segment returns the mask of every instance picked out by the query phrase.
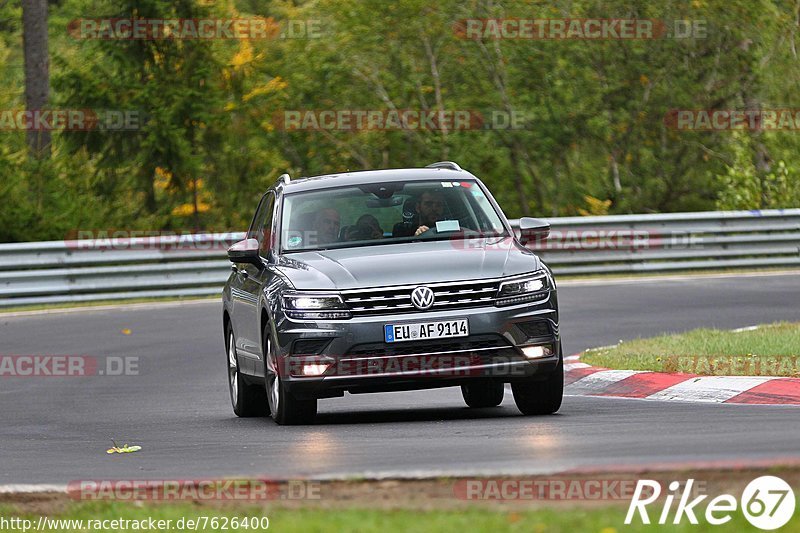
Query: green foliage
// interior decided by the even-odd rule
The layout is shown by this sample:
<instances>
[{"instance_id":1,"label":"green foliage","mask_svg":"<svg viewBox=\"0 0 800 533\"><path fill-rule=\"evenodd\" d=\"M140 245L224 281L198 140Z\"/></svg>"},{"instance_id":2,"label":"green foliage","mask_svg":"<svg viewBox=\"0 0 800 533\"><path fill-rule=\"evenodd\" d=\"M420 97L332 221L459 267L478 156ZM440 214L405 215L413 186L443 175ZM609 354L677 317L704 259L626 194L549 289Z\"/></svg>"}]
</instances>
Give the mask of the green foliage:
<instances>
[{"instance_id":1,"label":"green foliage","mask_svg":"<svg viewBox=\"0 0 800 533\"><path fill-rule=\"evenodd\" d=\"M776 0L695 1L599 0L558 0L551 2L464 0L373 2L338 0L209 2L205 0L66 0L50 4L51 100L56 108L132 110L140 115L142 127L133 131L56 132L50 161L27 161L24 132L0 131L0 225L0 240L58 239L75 229L243 229L261 192L286 170L294 176L370 168L421 166L435 160L453 159L486 181L509 216L647 212L799 206L797 132L680 131L664 120L672 109L793 108L800 75L795 42L796 22L792 7ZM133 41L76 39L67 32L69 22L83 17L224 18L272 17L277 21L315 21L324 32L319 38ZM456 22L477 17L659 19L671 29L673 20L704 20L708 35L704 38L624 40L478 40L458 38ZM520 129L361 131L284 130L276 119L284 110L354 110L469 110L489 123L494 115L512 113L524 119ZM0 3L0 109L24 109L20 8L17 2Z\"/></svg>"},{"instance_id":2,"label":"green foliage","mask_svg":"<svg viewBox=\"0 0 800 533\"><path fill-rule=\"evenodd\" d=\"M753 160L753 141L748 137L739 134L731 144L734 160L726 169L725 173L716 176L720 190L716 203L717 208L721 210L744 210L794 207L800 205L800 176L796 163L790 168L784 160L780 160L768 171L759 172Z\"/></svg>"}]
</instances>

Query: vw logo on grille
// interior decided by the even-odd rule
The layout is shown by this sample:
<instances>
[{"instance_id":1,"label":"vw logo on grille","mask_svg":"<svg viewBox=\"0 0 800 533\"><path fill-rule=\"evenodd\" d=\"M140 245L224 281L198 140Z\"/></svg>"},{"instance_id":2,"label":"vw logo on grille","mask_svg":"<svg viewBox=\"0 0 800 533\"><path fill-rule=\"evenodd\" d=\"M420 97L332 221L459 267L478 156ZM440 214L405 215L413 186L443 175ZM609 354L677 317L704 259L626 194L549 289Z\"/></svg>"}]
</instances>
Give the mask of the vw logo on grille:
<instances>
[{"instance_id":1,"label":"vw logo on grille","mask_svg":"<svg viewBox=\"0 0 800 533\"><path fill-rule=\"evenodd\" d=\"M434 294L432 290L425 286L421 286L414 289L411 294L411 301L415 307L421 310L429 309L434 304Z\"/></svg>"}]
</instances>

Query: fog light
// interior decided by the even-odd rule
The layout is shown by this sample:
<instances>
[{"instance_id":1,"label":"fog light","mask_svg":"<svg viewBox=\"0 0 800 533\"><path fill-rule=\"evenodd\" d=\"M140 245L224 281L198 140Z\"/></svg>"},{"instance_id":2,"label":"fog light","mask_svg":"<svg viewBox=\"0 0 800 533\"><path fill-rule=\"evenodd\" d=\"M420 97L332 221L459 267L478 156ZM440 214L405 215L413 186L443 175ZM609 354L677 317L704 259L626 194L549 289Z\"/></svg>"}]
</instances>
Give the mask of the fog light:
<instances>
[{"instance_id":1,"label":"fog light","mask_svg":"<svg viewBox=\"0 0 800 533\"><path fill-rule=\"evenodd\" d=\"M329 368L330 364L322 363L310 363L302 365L302 376L319 376L325 373L328 368Z\"/></svg>"},{"instance_id":2,"label":"fog light","mask_svg":"<svg viewBox=\"0 0 800 533\"><path fill-rule=\"evenodd\" d=\"M522 351L525 356L530 359L540 358L549 356L553 354L552 349L550 345L539 345L537 346L530 346L522 347Z\"/></svg>"}]
</instances>

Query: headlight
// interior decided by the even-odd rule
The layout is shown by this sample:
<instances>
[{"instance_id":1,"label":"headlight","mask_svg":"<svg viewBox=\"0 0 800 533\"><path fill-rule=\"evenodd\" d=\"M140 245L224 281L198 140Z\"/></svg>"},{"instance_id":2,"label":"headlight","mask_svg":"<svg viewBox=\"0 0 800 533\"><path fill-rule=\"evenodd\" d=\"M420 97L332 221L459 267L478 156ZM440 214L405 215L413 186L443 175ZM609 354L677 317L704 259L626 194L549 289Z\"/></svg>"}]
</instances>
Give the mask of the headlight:
<instances>
[{"instance_id":1,"label":"headlight","mask_svg":"<svg viewBox=\"0 0 800 533\"><path fill-rule=\"evenodd\" d=\"M535 302L545 300L549 297L549 293L552 287L549 277L546 273L542 271L531 275L514 279L501 283L497 297L496 305L501 306L514 305L527 302Z\"/></svg>"},{"instance_id":2,"label":"headlight","mask_svg":"<svg viewBox=\"0 0 800 533\"><path fill-rule=\"evenodd\" d=\"M309 294L295 293L283 295L283 306L285 314L290 318L299 319L347 319L351 318L351 313L339 295L335 294Z\"/></svg>"}]
</instances>

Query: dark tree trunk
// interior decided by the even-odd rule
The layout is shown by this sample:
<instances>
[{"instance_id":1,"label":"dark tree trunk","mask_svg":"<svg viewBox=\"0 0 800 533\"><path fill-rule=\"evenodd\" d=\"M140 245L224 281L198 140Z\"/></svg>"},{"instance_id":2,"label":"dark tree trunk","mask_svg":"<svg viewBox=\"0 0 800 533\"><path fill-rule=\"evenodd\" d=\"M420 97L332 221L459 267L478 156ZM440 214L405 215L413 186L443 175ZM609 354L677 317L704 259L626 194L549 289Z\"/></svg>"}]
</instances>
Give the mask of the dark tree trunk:
<instances>
[{"instance_id":1,"label":"dark tree trunk","mask_svg":"<svg viewBox=\"0 0 800 533\"><path fill-rule=\"evenodd\" d=\"M25 87L26 109L30 111L36 111L44 109L47 105L49 96L49 58L48 49L47 0L22 0L23 41L25 70ZM27 137L30 153L37 158L44 158L50 155L51 134L49 130L28 129Z\"/></svg>"}]
</instances>

